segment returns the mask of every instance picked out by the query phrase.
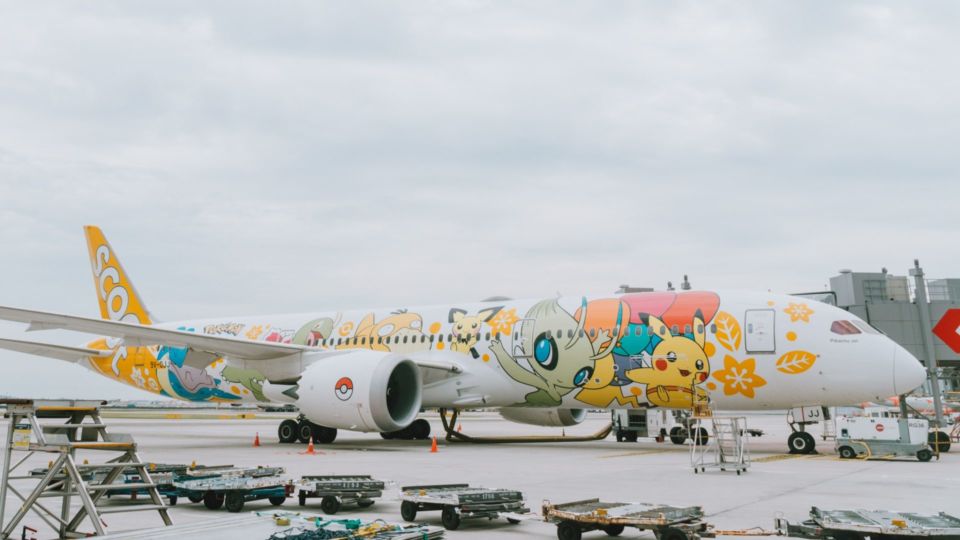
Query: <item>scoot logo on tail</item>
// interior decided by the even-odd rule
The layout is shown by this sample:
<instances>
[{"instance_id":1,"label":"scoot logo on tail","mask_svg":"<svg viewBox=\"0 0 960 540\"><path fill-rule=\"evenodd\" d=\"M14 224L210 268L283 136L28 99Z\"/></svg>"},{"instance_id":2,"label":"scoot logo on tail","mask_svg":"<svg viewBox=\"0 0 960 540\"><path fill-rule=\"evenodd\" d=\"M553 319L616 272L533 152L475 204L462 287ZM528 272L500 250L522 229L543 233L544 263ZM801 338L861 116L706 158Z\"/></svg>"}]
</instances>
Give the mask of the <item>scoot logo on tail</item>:
<instances>
[{"instance_id":1,"label":"scoot logo on tail","mask_svg":"<svg viewBox=\"0 0 960 540\"><path fill-rule=\"evenodd\" d=\"M126 275L118 258L99 228L90 226L85 227L95 285L100 305L101 315L104 319L117 321L136 322L140 324L151 324L151 319L145 307L137 295L132 283Z\"/></svg>"}]
</instances>

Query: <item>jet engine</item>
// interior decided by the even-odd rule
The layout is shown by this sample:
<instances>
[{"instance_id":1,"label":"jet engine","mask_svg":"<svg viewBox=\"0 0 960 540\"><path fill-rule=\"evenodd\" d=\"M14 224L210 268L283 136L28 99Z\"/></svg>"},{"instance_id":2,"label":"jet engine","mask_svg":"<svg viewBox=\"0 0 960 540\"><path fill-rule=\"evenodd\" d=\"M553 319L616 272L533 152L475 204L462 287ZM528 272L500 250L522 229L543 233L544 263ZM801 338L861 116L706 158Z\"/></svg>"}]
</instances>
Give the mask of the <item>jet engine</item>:
<instances>
[{"instance_id":1,"label":"jet engine","mask_svg":"<svg viewBox=\"0 0 960 540\"><path fill-rule=\"evenodd\" d=\"M503 408L499 410L501 415L505 419L514 422L532 425L551 427L567 427L579 424L586 418L586 409L536 408Z\"/></svg>"},{"instance_id":2,"label":"jet engine","mask_svg":"<svg viewBox=\"0 0 960 540\"><path fill-rule=\"evenodd\" d=\"M323 358L314 362L305 369L299 381L298 390L299 399L297 403L301 411L311 422L327 427L369 432L389 432L399 430L407 426L416 418L421 406L421 381L419 368L413 361L398 354L364 350L357 350Z\"/></svg>"}]
</instances>

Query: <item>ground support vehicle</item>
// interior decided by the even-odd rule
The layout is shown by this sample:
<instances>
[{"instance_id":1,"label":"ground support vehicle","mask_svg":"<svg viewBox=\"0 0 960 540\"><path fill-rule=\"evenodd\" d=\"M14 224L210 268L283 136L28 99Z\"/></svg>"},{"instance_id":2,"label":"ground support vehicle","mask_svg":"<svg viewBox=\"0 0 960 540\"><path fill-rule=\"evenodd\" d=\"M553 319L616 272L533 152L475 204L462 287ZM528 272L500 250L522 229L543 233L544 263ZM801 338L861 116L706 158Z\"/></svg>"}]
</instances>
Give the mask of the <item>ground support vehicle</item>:
<instances>
[{"instance_id":1,"label":"ground support vehicle","mask_svg":"<svg viewBox=\"0 0 960 540\"><path fill-rule=\"evenodd\" d=\"M444 485L407 486L401 488L401 516L405 521L414 522L419 511L441 511L441 520L444 527L449 530L457 530L462 519L477 518L493 519L504 516L510 523L518 523L529 510L525 507L522 492L514 490L492 489L477 487L472 487L467 484L450 484Z\"/></svg>"},{"instance_id":2,"label":"ground support vehicle","mask_svg":"<svg viewBox=\"0 0 960 540\"><path fill-rule=\"evenodd\" d=\"M368 476L328 476L303 476L300 481L298 497L300 506L305 506L309 498L321 498L320 508L325 514L336 514L343 504L354 504L362 508L373 506L375 498L381 497L386 483L376 480Z\"/></svg>"},{"instance_id":3,"label":"ground support vehicle","mask_svg":"<svg viewBox=\"0 0 960 540\"><path fill-rule=\"evenodd\" d=\"M548 501L543 501L542 516L545 521L557 524L557 535L560 540L579 540L584 532L600 530L611 536L619 536L627 526L640 530L652 530L658 540L694 540L714 537L710 526L701 520L704 514L701 507L697 506L683 508L657 504L637 503L601 502L598 498L553 505Z\"/></svg>"},{"instance_id":4,"label":"ground support vehicle","mask_svg":"<svg viewBox=\"0 0 960 540\"><path fill-rule=\"evenodd\" d=\"M792 537L817 539L850 540L862 540L866 537L890 540L908 540L926 538L938 540L960 540L960 519L942 512L938 514L926 514L904 513L882 510L822 510L814 506L810 512L811 519L799 524L792 524L782 518L776 519L776 527L779 534Z\"/></svg>"},{"instance_id":5,"label":"ground support vehicle","mask_svg":"<svg viewBox=\"0 0 960 540\"><path fill-rule=\"evenodd\" d=\"M929 423L923 419L856 417L838 417L836 421L837 425L835 447L841 458L848 459L854 458L869 459L899 457L913 457L923 462L930 461L935 454L928 443Z\"/></svg>"},{"instance_id":6,"label":"ground support vehicle","mask_svg":"<svg viewBox=\"0 0 960 540\"><path fill-rule=\"evenodd\" d=\"M192 502L203 502L208 509L215 510L225 505L229 512L241 512L246 501L267 499L275 506L281 506L288 496L293 495L295 488L293 482L283 475L284 470L280 468L258 468L254 469L234 469L221 474L200 478L182 479L173 482L178 495L186 497Z\"/></svg>"}]
</instances>

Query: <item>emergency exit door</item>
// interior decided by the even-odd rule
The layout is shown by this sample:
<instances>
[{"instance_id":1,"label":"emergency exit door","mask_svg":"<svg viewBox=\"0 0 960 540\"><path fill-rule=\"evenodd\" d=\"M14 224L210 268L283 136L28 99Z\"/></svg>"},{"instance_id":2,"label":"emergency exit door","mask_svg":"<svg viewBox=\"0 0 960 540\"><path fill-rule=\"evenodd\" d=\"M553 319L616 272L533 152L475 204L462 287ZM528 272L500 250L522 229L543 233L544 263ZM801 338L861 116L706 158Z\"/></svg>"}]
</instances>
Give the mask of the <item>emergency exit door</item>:
<instances>
[{"instance_id":1,"label":"emergency exit door","mask_svg":"<svg viewBox=\"0 0 960 540\"><path fill-rule=\"evenodd\" d=\"M769 309L764 309L760 310L747 310L745 313L745 324L746 328L745 343L746 353L771 353L775 352L775 320L776 314L775 310Z\"/></svg>"}]
</instances>

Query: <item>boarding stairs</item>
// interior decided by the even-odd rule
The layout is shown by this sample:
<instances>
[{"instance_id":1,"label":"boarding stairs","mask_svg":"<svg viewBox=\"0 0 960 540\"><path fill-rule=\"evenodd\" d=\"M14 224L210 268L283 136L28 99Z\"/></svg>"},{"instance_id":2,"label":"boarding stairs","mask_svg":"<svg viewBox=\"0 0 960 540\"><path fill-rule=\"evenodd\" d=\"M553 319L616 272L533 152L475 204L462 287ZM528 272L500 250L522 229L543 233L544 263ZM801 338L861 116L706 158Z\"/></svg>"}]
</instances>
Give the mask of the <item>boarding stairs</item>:
<instances>
[{"instance_id":1,"label":"boarding stairs","mask_svg":"<svg viewBox=\"0 0 960 540\"><path fill-rule=\"evenodd\" d=\"M746 442L749 436L745 417L716 416L707 398L694 400L690 422L690 449L691 465L695 473L704 472L708 469L716 469L736 472L738 476L749 468L749 455Z\"/></svg>"},{"instance_id":2,"label":"boarding stairs","mask_svg":"<svg viewBox=\"0 0 960 540\"><path fill-rule=\"evenodd\" d=\"M102 402L74 400L10 400L0 400L7 410L5 416L9 421L0 486L0 540L9 538L28 513L32 512L63 538L75 538L106 534L105 514L140 511L157 511L166 526L173 524L147 464L139 458L136 444L130 435L109 433L100 413ZM148 497L133 500L121 505L102 506L111 490L127 492L145 492ZM47 468L39 473L19 472L34 455L51 457ZM3 520L8 493L16 496L23 504L8 522ZM53 510L40 502L45 498L59 499L59 508ZM124 482L124 471L132 471L140 477L136 483ZM88 520L96 532L80 532L79 527ZM79 462L78 454L81 450L89 458ZM80 504L79 509L70 503L77 500ZM23 487L31 483L33 487L28 490Z\"/></svg>"}]
</instances>

